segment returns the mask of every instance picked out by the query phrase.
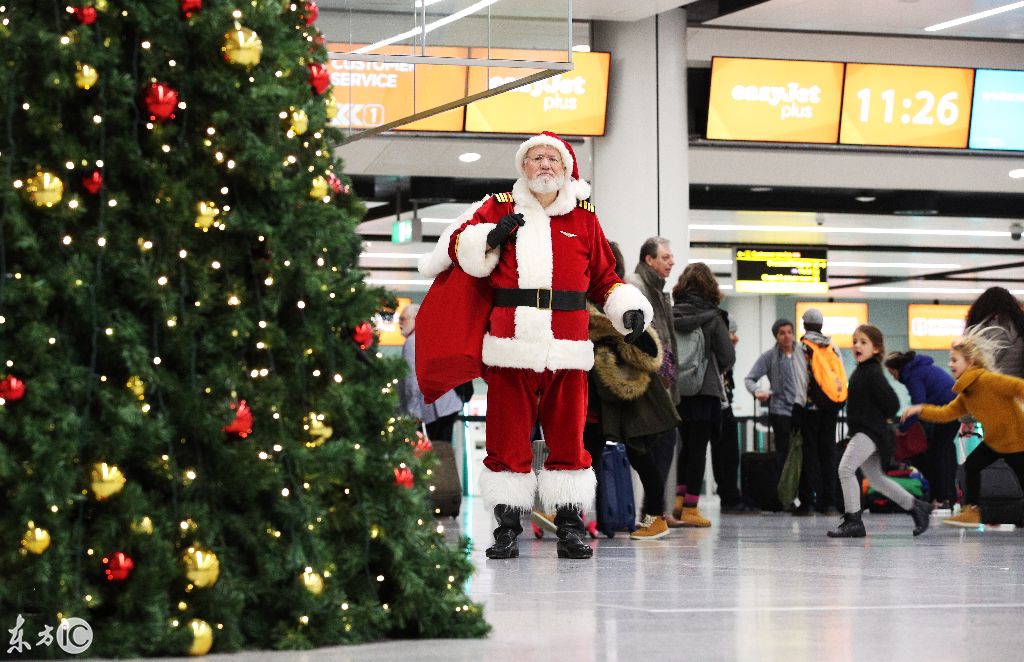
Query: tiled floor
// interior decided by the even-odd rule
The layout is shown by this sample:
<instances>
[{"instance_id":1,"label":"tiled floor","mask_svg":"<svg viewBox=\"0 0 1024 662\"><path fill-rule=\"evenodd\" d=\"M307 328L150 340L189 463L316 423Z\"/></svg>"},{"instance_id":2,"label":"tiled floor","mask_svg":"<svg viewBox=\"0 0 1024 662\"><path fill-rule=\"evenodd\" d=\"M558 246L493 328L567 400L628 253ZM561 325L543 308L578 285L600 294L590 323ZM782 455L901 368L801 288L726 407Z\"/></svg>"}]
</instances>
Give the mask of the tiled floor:
<instances>
[{"instance_id":1,"label":"tiled floor","mask_svg":"<svg viewBox=\"0 0 1024 662\"><path fill-rule=\"evenodd\" d=\"M715 524L708 530L681 529L658 541L636 542L623 535L595 541L595 558L588 561L558 560L552 536L536 541L527 531L521 539L521 559L489 562L484 556L492 525L479 501L467 500L461 524L474 540L473 558L478 570L469 590L474 598L484 603L486 616L495 629L487 640L397 641L295 654L249 654L230 656L232 662L268 659L285 661L326 660L473 660L623 660L756 660L881 662L891 660L1024 660L1024 531L964 531L937 525L915 540L911 535L911 521L908 515L865 515L869 538L857 540L829 540L824 534L838 518L796 518L781 514L719 517L714 501L703 506Z\"/></svg>"}]
</instances>

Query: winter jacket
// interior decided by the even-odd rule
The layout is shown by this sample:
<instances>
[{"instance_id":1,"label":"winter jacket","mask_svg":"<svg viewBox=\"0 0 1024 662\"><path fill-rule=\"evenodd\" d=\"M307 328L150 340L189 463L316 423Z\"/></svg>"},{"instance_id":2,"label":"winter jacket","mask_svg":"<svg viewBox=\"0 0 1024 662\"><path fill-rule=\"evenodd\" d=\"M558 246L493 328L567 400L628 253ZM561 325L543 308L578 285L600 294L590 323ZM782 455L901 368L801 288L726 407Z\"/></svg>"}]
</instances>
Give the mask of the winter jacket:
<instances>
[{"instance_id":1,"label":"winter jacket","mask_svg":"<svg viewBox=\"0 0 1024 662\"><path fill-rule=\"evenodd\" d=\"M952 421L968 413L982 423L984 430L984 442L993 450L1000 453L1024 452L1024 380L1012 376L995 373L981 368L972 368L965 371L955 383L953 389L957 396L953 401L942 407L924 405L919 417L925 421L942 422Z\"/></svg>"},{"instance_id":2,"label":"winter jacket","mask_svg":"<svg viewBox=\"0 0 1024 662\"><path fill-rule=\"evenodd\" d=\"M673 363L670 387L670 393L674 403L678 403L679 399L678 387L675 377L674 363L678 358L676 337L672 330L672 304L670 295L664 291L666 281L662 278L646 263L641 261L637 266L634 273L627 277L627 281L637 287L650 303L654 312L654 318L652 324L663 344L664 349Z\"/></svg>"},{"instance_id":3,"label":"winter jacket","mask_svg":"<svg viewBox=\"0 0 1024 662\"><path fill-rule=\"evenodd\" d=\"M590 307L589 336L595 347L593 375L600 406L601 425L606 439L628 443L635 438L663 433L674 428L679 420L669 393L662 385L656 374L664 355L661 343L653 328L649 328L637 343L632 345L625 343L622 334L615 329L609 317Z\"/></svg>"},{"instance_id":4,"label":"winter jacket","mask_svg":"<svg viewBox=\"0 0 1024 662\"><path fill-rule=\"evenodd\" d=\"M708 365L701 388L695 396L712 396L720 400L724 399L725 395L720 374L732 368L735 362L735 350L728 330L727 313L702 297L689 293L685 293L678 297L672 308L674 332L685 333L700 328L704 336L705 351L708 359Z\"/></svg>"},{"instance_id":5,"label":"winter jacket","mask_svg":"<svg viewBox=\"0 0 1024 662\"><path fill-rule=\"evenodd\" d=\"M934 364L934 360L930 357L918 354L900 370L898 379L908 390L912 404L930 404L940 406L947 404L954 399L953 388L955 381L949 373ZM916 415L908 420L900 427L906 431L917 419Z\"/></svg>"},{"instance_id":6,"label":"winter jacket","mask_svg":"<svg viewBox=\"0 0 1024 662\"><path fill-rule=\"evenodd\" d=\"M807 364L798 348L794 348L793 358L789 360L777 344L759 357L744 380L745 388L753 395L757 392L757 381L767 374L772 395L769 401L769 412L774 415L791 416L794 405L804 405L806 397ZM793 387L797 392L797 399L793 401L786 397L786 373L783 367L783 362L788 360L795 373L792 378L795 382ZM800 383L804 383L804 389L798 388Z\"/></svg>"},{"instance_id":7,"label":"winter jacket","mask_svg":"<svg viewBox=\"0 0 1024 662\"><path fill-rule=\"evenodd\" d=\"M892 452L892 444L887 428L887 420L894 418L899 409L899 398L885 377L881 363L872 359L858 364L850 378L847 405L847 418L850 437L861 432L870 437L877 447L883 468L889 465Z\"/></svg>"}]
</instances>

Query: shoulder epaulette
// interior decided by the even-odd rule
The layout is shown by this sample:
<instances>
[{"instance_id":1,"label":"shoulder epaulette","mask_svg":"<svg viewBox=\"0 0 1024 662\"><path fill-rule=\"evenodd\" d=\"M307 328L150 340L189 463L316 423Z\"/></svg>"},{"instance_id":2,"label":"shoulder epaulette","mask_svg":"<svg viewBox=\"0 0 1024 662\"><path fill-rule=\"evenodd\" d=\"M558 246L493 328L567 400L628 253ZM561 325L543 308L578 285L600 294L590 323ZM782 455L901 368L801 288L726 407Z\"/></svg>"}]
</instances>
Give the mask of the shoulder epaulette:
<instances>
[{"instance_id":1,"label":"shoulder epaulette","mask_svg":"<svg viewBox=\"0 0 1024 662\"><path fill-rule=\"evenodd\" d=\"M595 206L588 200L578 200L577 206L587 211L592 213L596 213Z\"/></svg>"},{"instance_id":2,"label":"shoulder epaulette","mask_svg":"<svg viewBox=\"0 0 1024 662\"><path fill-rule=\"evenodd\" d=\"M495 200L500 203L514 203L512 192L501 192L493 194Z\"/></svg>"}]
</instances>

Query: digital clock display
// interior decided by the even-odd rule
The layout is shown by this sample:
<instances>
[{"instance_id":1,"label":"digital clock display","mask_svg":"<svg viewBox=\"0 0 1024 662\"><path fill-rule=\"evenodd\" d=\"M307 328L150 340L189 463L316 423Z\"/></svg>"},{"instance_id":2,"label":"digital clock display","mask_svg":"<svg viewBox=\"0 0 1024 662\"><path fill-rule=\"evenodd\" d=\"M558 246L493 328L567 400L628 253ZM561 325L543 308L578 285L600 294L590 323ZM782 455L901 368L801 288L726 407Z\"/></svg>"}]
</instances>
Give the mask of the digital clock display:
<instances>
[{"instance_id":1,"label":"digital clock display","mask_svg":"<svg viewBox=\"0 0 1024 662\"><path fill-rule=\"evenodd\" d=\"M891 65L859 64L847 64L842 110L839 142L843 144L959 148L967 147L974 76L974 69Z\"/></svg>"}]
</instances>

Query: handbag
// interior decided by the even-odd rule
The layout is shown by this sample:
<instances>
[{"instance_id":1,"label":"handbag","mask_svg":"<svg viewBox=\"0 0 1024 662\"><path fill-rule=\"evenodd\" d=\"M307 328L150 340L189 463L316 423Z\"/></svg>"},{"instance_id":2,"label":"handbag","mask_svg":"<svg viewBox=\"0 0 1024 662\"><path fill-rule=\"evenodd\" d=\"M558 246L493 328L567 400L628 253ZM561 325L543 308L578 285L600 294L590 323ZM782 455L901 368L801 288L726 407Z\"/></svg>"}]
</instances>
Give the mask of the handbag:
<instances>
[{"instance_id":1,"label":"handbag","mask_svg":"<svg viewBox=\"0 0 1024 662\"><path fill-rule=\"evenodd\" d=\"M785 507L792 503L798 494L801 474L803 452L802 451L802 434L798 431L793 431L791 436L789 449L780 477L777 489L779 500Z\"/></svg>"},{"instance_id":2,"label":"handbag","mask_svg":"<svg viewBox=\"0 0 1024 662\"><path fill-rule=\"evenodd\" d=\"M895 460L901 461L905 461L926 451L928 447L928 441L923 427L919 422L915 422L905 431L900 431L897 427L893 432L893 456Z\"/></svg>"}]
</instances>

